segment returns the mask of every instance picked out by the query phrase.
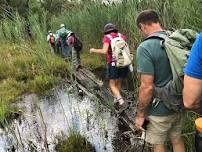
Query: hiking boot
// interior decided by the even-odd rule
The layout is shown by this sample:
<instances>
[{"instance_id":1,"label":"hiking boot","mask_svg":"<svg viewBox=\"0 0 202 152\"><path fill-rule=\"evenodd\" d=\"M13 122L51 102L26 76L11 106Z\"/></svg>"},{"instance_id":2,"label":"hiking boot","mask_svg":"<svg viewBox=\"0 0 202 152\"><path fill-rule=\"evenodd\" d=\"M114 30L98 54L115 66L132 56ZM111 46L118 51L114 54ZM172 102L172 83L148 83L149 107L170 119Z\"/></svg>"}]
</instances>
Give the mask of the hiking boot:
<instances>
[{"instance_id":1,"label":"hiking boot","mask_svg":"<svg viewBox=\"0 0 202 152\"><path fill-rule=\"evenodd\" d=\"M118 111L120 107L119 108L119 103L118 102L114 102L114 107L116 111Z\"/></svg>"},{"instance_id":2,"label":"hiking boot","mask_svg":"<svg viewBox=\"0 0 202 152\"><path fill-rule=\"evenodd\" d=\"M125 101L124 103L120 105L119 103L119 113L121 113L129 107L128 103Z\"/></svg>"},{"instance_id":3,"label":"hiking boot","mask_svg":"<svg viewBox=\"0 0 202 152\"><path fill-rule=\"evenodd\" d=\"M115 111L120 114L121 113L129 107L127 106L129 106L127 102L125 102L122 104L121 104L118 102L117 101L114 105Z\"/></svg>"},{"instance_id":4,"label":"hiking boot","mask_svg":"<svg viewBox=\"0 0 202 152\"><path fill-rule=\"evenodd\" d=\"M76 71L77 71L83 67L81 65L77 65L76 67Z\"/></svg>"}]
</instances>

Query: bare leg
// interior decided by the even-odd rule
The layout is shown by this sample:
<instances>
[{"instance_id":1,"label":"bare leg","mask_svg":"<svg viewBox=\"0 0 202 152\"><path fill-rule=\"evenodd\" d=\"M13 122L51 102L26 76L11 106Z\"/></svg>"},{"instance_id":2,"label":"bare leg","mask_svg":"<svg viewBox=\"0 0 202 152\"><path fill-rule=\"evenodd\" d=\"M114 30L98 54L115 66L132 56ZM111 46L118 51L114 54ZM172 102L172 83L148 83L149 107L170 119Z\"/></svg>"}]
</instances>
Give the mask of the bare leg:
<instances>
[{"instance_id":1,"label":"bare leg","mask_svg":"<svg viewBox=\"0 0 202 152\"><path fill-rule=\"evenodd\" d=\"M119 88L117 88L116 83L117 80L109 80L109 86L111 90L114 97L120 97L121 96L120 93Z\"/></svg>"},{"instance_id":2,"label":"bare leg","mask_svg":"<svg viewBox=\"0 0 202 152\"><path fill-rule=\"evenodd\" d=\"M183 142L182 138L172 138L171 141L173 148L173 152L185 152L184 140Z\"/></svg>"},{"instance_id":3,"label":"bare leg","mask_svg":"<svg viewBox=\"0 0 202 152\"><path fill-rule=\"evenodd\" d=\"M153 145L154 149L154 152L166 152L166 148L165 145L161 145L160 144L156 145ZM179 150L178 152L180 152Z\"/></svg>"},{"instance_id":4,"label":"bare leg","mask_svg":"<svg viewBox=\"0 0 202 152\"><path fill-rule=\"evenodd\" d=\"M121 79L117 79L119 80L116 80L116 86L119 90L121 93Z\"/></svg>"},{"instance_id":5,"label":"bare leg","mask_svg":"<svg viewBox=\"0 0 202 152\"><path fill-rule=\"evenodd\" d=\"M77 51L76 50L74 47L71 47L72 53L72 62L75 68L77 68L80 64L80 53Z\"/></svg>"},{"instance_id":6,"label":"bare leg","mask_svg":"<svg viewBox=\"0 0 202 152\"><path fill-rule=\"evenodd\" d=\"M123 105L125 101L123 99L121 96L121 79L120 79L116 80L115 84L116 82L116 87L119 91L120 92L120 96L118 98L118 103L119 101L120 105Z\"/></svg>"}]
</instances>

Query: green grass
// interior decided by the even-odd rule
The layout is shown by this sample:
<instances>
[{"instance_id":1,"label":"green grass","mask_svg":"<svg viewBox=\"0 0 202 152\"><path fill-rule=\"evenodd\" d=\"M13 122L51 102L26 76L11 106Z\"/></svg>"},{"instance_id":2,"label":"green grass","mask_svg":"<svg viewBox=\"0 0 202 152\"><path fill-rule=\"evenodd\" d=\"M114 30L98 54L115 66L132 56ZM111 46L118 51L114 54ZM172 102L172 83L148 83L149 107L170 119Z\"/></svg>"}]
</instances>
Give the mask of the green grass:
<instances>
[{"instance_id":1,"label":"green grass","mask_svg":"<svg viewBox=\"0 0 202 152\"><path fill-rule=\"evenodd\" d=\"M186 151L189 152L193 152L195 149L194 143L195 137L194 139L195 127L195 122L194 124L195 119L199 117L199 115L197 115L191 112L187 112L186 114L186 118L183 128L184 128L183 132L183 136L182 134L185 143Z\"/></svg>"},{"instance_id":2,"label":"green grass","mask_svg":"<svg viewBox=\"0 0 202 152\"><path fill-rule=\"evenodd\" d=\"M70 72L69 69L69 64L59 57L51 54L48 48L44 47L44 50L37 50L36 46L30 45L28 44L20 45L9 42L5 42L1 44L0 55L0 91L1 101L0 108L2 113L1 116L8 111L9 106L4 106L19 99L23 93L32 93L43 94L45 93L56 85L63 81L62 79L67 78Z\"/></svg>"},{"instance_id":3,"label":"green grass","mask_svg":"<svg viewBox=\"0 0 202 152\"><path fill-rule=\"evenodd\" d=\"M94 70L98 68L105 68L106 65L105 60L105 56L101 55L93 54L89 54L89 50L85 50L81 55L81 57L82 65L86 68L91 69L89 70Z\"/></svg>"},{"instance_id":4,"label":"green grass","mask_svg":"<svg viewBox=\"0 0 202 152\"><path fill-rule=\"evenodd\" d=\"M88 142L86 138L82 136L77 132L75 131L71 131L69 136L66 138L63 137L63 139L59 139L59 142L57 146L56 147L56 151L61 152L91 152L95 151L93 147L90 143L91 142Z\"/></svg>"}]
</instances>

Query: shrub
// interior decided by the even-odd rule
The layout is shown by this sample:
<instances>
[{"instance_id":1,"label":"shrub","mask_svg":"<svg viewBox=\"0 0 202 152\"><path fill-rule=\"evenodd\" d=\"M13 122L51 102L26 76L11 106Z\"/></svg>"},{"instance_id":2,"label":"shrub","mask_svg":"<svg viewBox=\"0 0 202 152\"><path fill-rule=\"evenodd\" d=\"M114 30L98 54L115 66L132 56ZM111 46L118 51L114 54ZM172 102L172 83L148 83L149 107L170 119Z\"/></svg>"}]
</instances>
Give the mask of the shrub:
<instances>
[{"instance_id":1,"label":"shrub","mask_svg":"<svg viewBox=\"0 0 202 152\"><path fill-rule=\"evenodd\" d=\"M95 152L95 150L91 144L87 141L85 137L82 136L78 133L74 131L71 131L69 136L65 139L60 139L58 145L56 147L56 151L61 152Z\"/></svg>"}]
</instances>

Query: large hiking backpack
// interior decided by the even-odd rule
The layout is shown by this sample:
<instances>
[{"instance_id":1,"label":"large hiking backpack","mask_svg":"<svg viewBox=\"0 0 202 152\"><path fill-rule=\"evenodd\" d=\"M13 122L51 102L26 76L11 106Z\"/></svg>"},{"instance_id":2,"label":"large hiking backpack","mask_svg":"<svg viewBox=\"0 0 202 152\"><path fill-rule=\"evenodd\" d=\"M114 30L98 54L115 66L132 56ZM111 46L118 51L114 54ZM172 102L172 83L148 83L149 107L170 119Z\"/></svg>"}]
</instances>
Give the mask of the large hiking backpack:
<instances>
[{"instance_id":1,"label":"large hiking backpack","mask_svg":"<svg viewBox=\"0 0 202 152\"><path fill-rule=\"evenodd\" d=\"M164 102L164 103L168 108L173 110L177 112L182 111L184 107L183 105L182 92L184 86L183 81L184 74L183 70L187 62L187 60L189 56L191 48L194 42L198 35L198 33L190 29L180 29L173 32L168 31L168 35L162 34L158 34L160 33L153 34L147 38L146 37L146 41L148 39L156 38L161 40L160 43L161 46L164 47L168 57L172 73L173 78L163 87L155 87L154 96L155 99L159 99Z\"/></svg>"},{"instance_id":2,"label":"large hiking backpack","mask_svg":"<svg viewBox=\"0 0 202 152\"><path fill-rule=\"evenodd\" d=\"M74 34L73 37L74 35L74 42L73 47L74 47L77 52L78 50L78 52L82 50L83 46L82 42L80 41L78 37Z\"/></svg>"},{"instance_id":3,"label":"large hiking backpack","mask_svg":"<svg viewBox=\"0 0 202 152\"><path fill-rule=\"evenodd\" d=\"M52 35L50 35L50 37L49 41L51 45L54 45L55 43L55 37Z\"/></svg>"},{"instance_id":4,"label":"large hiking backpack","mask_svg":"<svg viewBox=\"0 0 202 152\"><path fill-rule=\"evenodd\" d=\"M118 33L118 37L113 38L109 33L107 36L111 41L112 57L112 66L120 67L124 67L128 66L132 64L132 57L131 52L128 45L126 41L122 38L120 33Z\"/></svg>"},{"instance_id":5,"label":"large hiking backpack","mask_svg":"<svg viewBox=\"0 0 202 152\"><path fill-rule=\"evenodd\" d=\"M82 50L83 46L82 42L81 42L77 36L76 37L75 33L72 32L68 34L67 39L68 41L68 38L73 37L74 41L73 39L73 44L71 44L74 48L75 50L79 52L80 51ZM68 43L68 42L67 41L67 43Z\"/></svg>"},{"instance_id":6,"label":"large hiking backpack","mask_svg":"<svg viewBox=\"0 0 202 152\"><path fill-rule=\"evenodd\" d=\"M59 31L60 33L60 37L62 40L66 40L66 39L68 35L71 31L68 30L64 28L63 28Z\"/></svg>"}]
</instances>

